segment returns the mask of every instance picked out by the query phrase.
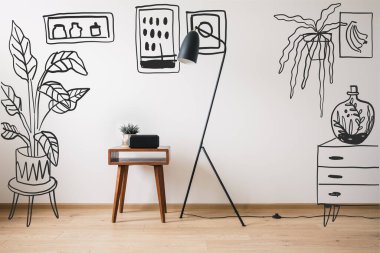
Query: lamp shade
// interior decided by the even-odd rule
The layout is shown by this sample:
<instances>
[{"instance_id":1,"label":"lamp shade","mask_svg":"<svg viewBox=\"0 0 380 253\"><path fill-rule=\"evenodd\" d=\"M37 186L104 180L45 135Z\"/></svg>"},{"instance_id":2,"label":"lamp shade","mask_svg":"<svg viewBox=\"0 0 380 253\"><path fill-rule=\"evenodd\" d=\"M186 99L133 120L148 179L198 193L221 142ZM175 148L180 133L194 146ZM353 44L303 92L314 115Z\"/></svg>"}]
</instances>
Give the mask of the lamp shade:
<instances>
[{"instance_id":1,"label":"lamp shade","mask_svg":"<svg viewBox=\"0 0 380 253\"><path fill-rule=\"evenodd\" d=\"M190 31L186 36L182 43L179 54L178 59L181 63L196 63L197 61L199 50L199 34L195 31Z\"/></svg>"}]
</instances>

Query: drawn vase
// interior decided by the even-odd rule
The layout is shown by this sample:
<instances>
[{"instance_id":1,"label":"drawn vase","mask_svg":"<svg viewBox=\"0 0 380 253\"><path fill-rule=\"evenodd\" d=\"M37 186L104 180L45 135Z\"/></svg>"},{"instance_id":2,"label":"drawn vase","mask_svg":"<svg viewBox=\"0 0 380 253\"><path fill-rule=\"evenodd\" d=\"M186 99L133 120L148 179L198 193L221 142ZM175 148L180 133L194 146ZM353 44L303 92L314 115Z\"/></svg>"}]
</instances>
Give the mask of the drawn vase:
<instances>
[{"instance_id":1,"label":"drawn vase","mask_svg":"<svg viewBox=\"0 0 380 253\"><path fill-rule=\"evenodd\" d=\"M27 155L27 147L24 147L16 149L16 180L20 183L32 185L39 185L44 184L50 181L51 165L49 160L46 155L37 157L32 157Z\"/></svg>"},{"instance_id":2,"label":"drawn vase","mask_svg":"<svg viewBox=\"0 0 380 253\"><path fill-rule=\"evenodd\" d=\"M331 117L331 126L335 136L341 141L348 144L360 144L368 137L371 132L374 125L375 119L375 114L373 106L368 102L359 99L358 96L359 94L357 86L350 86L350 91L348 92L349 98L343 102L337 105L333 111Z\"/></svg>"},{"instance_id":3,"label":"drawn vase","mask_svg":"<svg viewBox=\"0 0 380 253\"><path fill-rule=\"evenodd\" d=\"M131 134L123 134L122 142L122 146L127 146L125 147L129 146L129 141Z\"/></svg>"},{"instance_id":4,"label":"drawn vase","mask_svg":"<svg viewBox=\"0 0 380 253\"><path fill-rule=\"evenodd\" d=\"M73 22L71 25L71 27L69 31L70 33L70 37L73 38L77 38L81 37L82 31L82 29L77 22Z\"/></svg>"},{"instance_id":5,"label":"drawn vase","mask_svg":"<svg viewBox=\"0 0 380 253\"><path fill-rule=\"evenodd\" d=\"M307 48L309 57L313 60L323 60L326 58L326 54L328 55L332 53L327 53L327 50L330 50L328 46L330 42L332 37L332 33L319 33L321 34L313 33L307 33L303 35L303 39L306 43Z\"/></svg>"},{"instance_id":6,"label":"drawn vase","mask_svg":"<svg viewBox=\"0 0 380 253\"><path fill-rule=\"evenodd\" d=\"M53 37L54 39L58 39L67 38L67 34L65 28L65 26L61 24L58 24L54 25L54 27L52 31Z\"/></svg>"}]
</instances>

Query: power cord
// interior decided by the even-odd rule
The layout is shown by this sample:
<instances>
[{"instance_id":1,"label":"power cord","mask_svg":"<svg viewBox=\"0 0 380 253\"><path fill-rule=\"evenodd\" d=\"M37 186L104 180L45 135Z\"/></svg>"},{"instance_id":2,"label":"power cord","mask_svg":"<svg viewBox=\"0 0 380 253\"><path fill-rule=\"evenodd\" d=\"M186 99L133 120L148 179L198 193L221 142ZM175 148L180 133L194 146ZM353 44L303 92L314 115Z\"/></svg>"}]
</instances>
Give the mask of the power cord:
<instances>
[{"instance_id":1,"label":"power cord","mask_svg":"<svg viewBox=\"0 0 380 253\"><path fill-rule=\"evenodd\" d=\"M304 216L305 215L297 216L282 216L278 213L273 214L275 215L266 215L262 216L258 215L241 215L241 217L246 218L264 218L283 219L291 219L306 218L304 219L317 218L324 217L324 215ZM196 217L204 219L219 219L230 218L234 218L237 217L232 215L228 216L217 216L209 217L198 215L188 213L184 213L184 215ZM353 215L339 215L339 217L354 218L374 219L380 219L380 217L357 216Z\"/></svg>"}]
</instances>

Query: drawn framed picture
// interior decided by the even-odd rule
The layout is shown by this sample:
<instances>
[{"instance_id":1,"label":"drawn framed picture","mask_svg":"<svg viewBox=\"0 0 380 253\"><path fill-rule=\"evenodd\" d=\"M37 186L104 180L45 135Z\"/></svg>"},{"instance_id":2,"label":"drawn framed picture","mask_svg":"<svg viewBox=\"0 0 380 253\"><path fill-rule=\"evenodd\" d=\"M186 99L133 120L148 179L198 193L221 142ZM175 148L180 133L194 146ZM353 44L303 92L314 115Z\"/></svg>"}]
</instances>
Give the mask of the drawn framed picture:
<instances>
[{"instance_id":1,"label":"drawn framed picture","mask_svg":"<svg viewBox=\"0 0 380 253\"><path fill-rule=\"evenodd\" d=\"M340 26L339 32L340 56L342 58L373 58L373 13L367 12L340 12L340 22L346 23L346 26Z\"/></svg>"},{"instance_id":2,"label":"drawn framed picture","mask_svg":"<svg viewBox=\"0 0 380 253\"><path fill-rule=\"evenodd\" d=\"M180 69L180 65L177 58L179 52L180 40L179 6L166 4L158 4L154 5L136 6L136 45L137 67L138 72L143 73L178 73Z\"/></svg>"}]
</instances>

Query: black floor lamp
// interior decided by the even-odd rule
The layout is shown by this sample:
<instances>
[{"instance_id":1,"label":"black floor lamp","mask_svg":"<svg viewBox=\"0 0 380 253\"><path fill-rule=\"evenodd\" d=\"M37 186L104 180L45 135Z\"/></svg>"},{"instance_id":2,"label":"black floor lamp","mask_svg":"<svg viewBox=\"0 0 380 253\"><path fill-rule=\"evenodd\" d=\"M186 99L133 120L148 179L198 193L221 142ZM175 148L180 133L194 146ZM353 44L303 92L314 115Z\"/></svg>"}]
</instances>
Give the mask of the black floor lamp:
<instances>
[{"instance_id":1,"label":"black floor lamp","mask_svg":"<svg viewBox=\"0 0 380 253\"><path fill-rule=\"evenodd\" d=\"M225 193L242 226L246 226L245 225L239 213L227 191L224 185L203 144L204 139L206 132L213 105L219 82L220 77L224 63L225 58L227 49L225 41L204 30L197 26L196 26L194 31L190 31L187 35L182 43L179 54L178 60L183 63L196 63L198 58L199 50L199 34L204 38L211 37L217 40L222 43L224 48L223 52L223 56L220 67L214 91L211 102L202 136L201 140L192 172L181 213L180 218L182 218L184 213L188 197L192 183L199 158L200 153L203 149L203 151L213 170Z\"/></svg>"}]
</instances>

